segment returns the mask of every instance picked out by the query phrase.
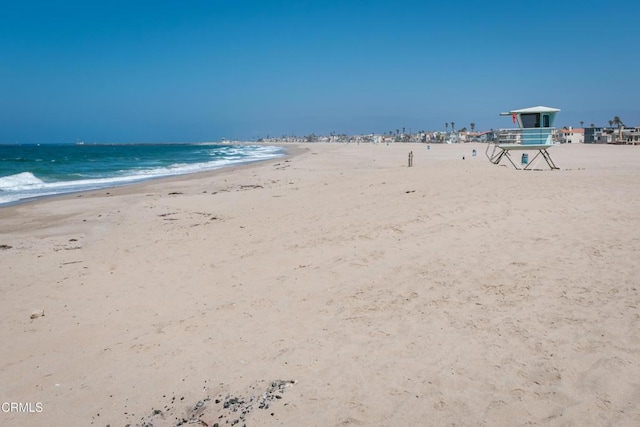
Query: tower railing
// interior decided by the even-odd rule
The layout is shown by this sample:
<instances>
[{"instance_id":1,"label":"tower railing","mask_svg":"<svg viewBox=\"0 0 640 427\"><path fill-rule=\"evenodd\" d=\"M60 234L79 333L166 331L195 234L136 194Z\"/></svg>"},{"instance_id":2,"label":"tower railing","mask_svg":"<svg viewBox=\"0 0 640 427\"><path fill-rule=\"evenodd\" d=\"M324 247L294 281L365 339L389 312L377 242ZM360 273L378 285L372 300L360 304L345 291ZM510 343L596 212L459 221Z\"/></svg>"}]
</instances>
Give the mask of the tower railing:
<instances>
[{"instance_id":1,"label":"tower railing","mask_svg":"<svg viewBox=\"0 0 640 427\"><path fill-rule=\"evenodd\" d=\"M523 145L552 145L557 143L557 128L515 128L513 129L499 129L497 137L497 144Z\"/></svg>"}]
</instances>

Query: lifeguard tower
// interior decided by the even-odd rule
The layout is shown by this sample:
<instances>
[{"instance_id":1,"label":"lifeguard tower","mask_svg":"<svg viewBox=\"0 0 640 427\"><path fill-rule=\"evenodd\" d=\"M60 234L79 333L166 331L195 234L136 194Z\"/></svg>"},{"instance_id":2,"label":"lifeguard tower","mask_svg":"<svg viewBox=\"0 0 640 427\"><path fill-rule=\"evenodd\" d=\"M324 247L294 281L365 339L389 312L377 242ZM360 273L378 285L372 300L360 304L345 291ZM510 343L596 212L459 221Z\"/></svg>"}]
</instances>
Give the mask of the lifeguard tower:
<instances>
[{"instance_id":1,"label":"lifeguard tower","mask_svg":"<svg viewBox=\"0 0 640 427\"><path fill-rule=\"evenodd\" d=\"M524 170L533 169L536 159L540 156L545 160L551 170L558 169L546 149L553 147L556 135L556 130L553 126L555 116L560 110L556 108L537 106L500 113L501 116L511 116L513 123L518 125L518 128L508 129L500 129L497 136L497 140L487 145L486 155L492 163L499 164L504 157L517 169L521 169L513 160L510 154L511 151L523 151L521 163ZM537 152L529 162L527 150Z\"/></svg>"}]
</instances>

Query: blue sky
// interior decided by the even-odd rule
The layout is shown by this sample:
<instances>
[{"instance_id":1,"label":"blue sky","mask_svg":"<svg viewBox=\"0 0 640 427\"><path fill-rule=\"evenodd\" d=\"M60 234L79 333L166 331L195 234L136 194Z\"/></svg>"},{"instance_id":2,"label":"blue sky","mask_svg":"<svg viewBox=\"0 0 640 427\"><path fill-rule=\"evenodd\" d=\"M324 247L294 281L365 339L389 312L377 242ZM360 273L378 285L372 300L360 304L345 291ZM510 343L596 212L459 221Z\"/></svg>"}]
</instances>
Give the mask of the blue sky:
<instances>
[{"instance_id":1,"label":"blue sky","mask_svg":"<svg viewBox=\"0 0 640 427\"><path fill-rule=\"evenodd\" d=\"M455 122L458 129L474 122L477 130L510 126L510 119L498 116L501 111L538 105L561 108L555 126L604 125L617 114L627 125L640 125L640 33L637 28L640 2L632 1L479 1L269 1L216 0L200 1L22 1L4 2L0 16L0 143L88 142L133 142L216 141L222 138L250 140L268 135L388 132L392 130L445 130L444 122Z\"/></svg>"}]
</instances>

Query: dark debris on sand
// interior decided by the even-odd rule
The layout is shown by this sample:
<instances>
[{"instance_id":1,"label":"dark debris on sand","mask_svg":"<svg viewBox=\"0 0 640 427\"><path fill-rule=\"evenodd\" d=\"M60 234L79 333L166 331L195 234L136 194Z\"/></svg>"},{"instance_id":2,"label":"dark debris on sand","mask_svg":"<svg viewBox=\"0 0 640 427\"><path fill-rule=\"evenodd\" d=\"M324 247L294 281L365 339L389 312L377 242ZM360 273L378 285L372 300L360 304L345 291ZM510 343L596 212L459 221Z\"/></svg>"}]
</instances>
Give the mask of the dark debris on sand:
<instances>
[{"instance_id":1,"label":"dark debris on sand","mask_svg":"<svg viewBox=\"0 0 640 427\"><path fill-rule=\"evenodd\" d=\"M295 380L275 380L268 383L266 388L260 387L264 380L251 387L250 391L243 396L235 396L228 394L223 398L221 394L213 400L208 396L189 407L183 407L182 411L176 407L185 397L178 399L174 396L169 404L165 405L163 409L152 409L151 414L142 418L136 427L145 427L170 426L177 427L191 425L210 427L235 426L247 427L247 417L254 409L272 410L273 403L283 399L283 395L287 387L295 384Z\"/></svg>"}]
</instances>

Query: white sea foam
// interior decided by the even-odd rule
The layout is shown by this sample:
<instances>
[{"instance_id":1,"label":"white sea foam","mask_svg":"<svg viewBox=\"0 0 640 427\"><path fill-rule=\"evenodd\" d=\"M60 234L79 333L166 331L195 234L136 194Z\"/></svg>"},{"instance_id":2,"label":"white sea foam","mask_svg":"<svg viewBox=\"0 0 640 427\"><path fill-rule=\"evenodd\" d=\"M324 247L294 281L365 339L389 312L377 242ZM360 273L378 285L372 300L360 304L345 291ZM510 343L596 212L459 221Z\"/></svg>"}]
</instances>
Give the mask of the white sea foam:
<instances>
[{"instance_id":1,"label":"white sea foam","mask_svg":"<svg viewBox=\"0 0 640 427\"><path fill-rule=\"evenodd\" d=\"M0 191L12 191L33 188L40 185L45 183L30 172L24 172L18 174L2 177L0 177Z\"/></svg>"},{"instance_id":2,"label":"white sea foam","mask_svg":"<svg viewBox=\"0 0 640 427\"><path fill-rule=\"evenodd\" d=\"M282 151L279 147L269 146L250 146L236 147L230 146L225 152L224 156L220 157L220 149L216 150L216 159L209 162L203 162L187 164L179 163L163 167L121 171L121 175L99 178L91 178L74 180L47 182L40 179L30 172L25 172L0 178L0 205L7 204L30 198L106 188L140 182L149 179L186 174L217 169L238 164L257 161L282 156Z\"/></svg>"}]
</instances>

